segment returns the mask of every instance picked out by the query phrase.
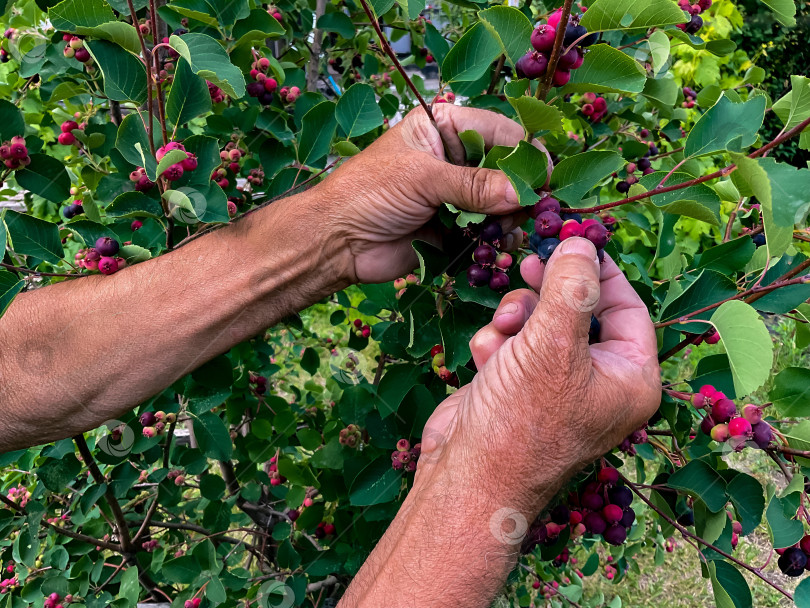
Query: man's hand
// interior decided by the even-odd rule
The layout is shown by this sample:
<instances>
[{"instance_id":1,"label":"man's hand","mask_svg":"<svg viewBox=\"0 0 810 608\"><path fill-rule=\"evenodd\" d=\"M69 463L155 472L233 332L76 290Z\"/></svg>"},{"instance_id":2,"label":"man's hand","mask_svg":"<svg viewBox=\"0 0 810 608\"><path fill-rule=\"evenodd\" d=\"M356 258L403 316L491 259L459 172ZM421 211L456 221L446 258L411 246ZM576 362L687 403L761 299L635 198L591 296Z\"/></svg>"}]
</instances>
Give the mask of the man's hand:
<instances>
[{"instance_id":1,"label":"man's hand","mask_svg":"<svg viewBox=\"0 0 810 608\"><path fill-rule=\"evenodd\" d=\"M454 165L446 161L442 137L453 160L464 160L464 148L457 134L466 130L476 130L483 136L487 148L497 145L516 146L523 136L523 129L515 122L503 116L483 110L441 104L434 107L434 114L441 138L421 108L413 110L399 123L363 152L345 163L315 189L323 212L323 221L328 222L338 234L352 260L346 265L354 275L348 280L369 283L390 281L412 270L418 263L410 243L415 239L438 243L437 233L425 226L445 201L463 210L507 216L519 210L516 193L506 176L500 171ZM518 246L523 235L516 231L505 238L505 249ZM517 227L517 222L506 216L502 221L505 233Z\"/></svg>"},{"instance_id":2,"label":"man's hand","mask_svg":"<svg viewBox=\"0 0 810 608\"><path fill-rule=\"evenodd\" d=\"M479 372L474 381L441 404L426 425L419 465L457 467L478 453L487 457L474 460L482 467L478 474L491 475L497 496L531 517L541 508L550 487L556 487L582 467L614 447L652 415L659 404L661 390L655 333L647 309L616 265L607 255L600 268L593 245L588 240L575 238L564 241L546 266L535 256L526 259L520 269L525 281L537 291L518 290L505 295L491 323L474 336L471 346ZM589 346L588 335L592 313L601 322L600 342Z\"/></svg>"},{"instance_id":3,"label":"man's hand","mask_svg":"<svg viewBox=\"0 0 810 608\"><path fill-rule=\"evenodd\" d=\"M414 486L388 531L352 583L342 601L341 608L403 605L436 608L452 605L472 608L489 606L514 565L523 536L533 520L572 474L607 451L647 420L658 406L661 391L654 330L645 307L614 262L607 257L600 268L592 243L572 237L559 246L546 267L535 255L525 260L521 268L525 280L537 291L521 290L506 294L491 324L479 331L470 344L480 373L467 385L439 405L425 427ZM588 333L592 313L601 321L600 343L588 346Z\"/></svg>"}]
</instances>

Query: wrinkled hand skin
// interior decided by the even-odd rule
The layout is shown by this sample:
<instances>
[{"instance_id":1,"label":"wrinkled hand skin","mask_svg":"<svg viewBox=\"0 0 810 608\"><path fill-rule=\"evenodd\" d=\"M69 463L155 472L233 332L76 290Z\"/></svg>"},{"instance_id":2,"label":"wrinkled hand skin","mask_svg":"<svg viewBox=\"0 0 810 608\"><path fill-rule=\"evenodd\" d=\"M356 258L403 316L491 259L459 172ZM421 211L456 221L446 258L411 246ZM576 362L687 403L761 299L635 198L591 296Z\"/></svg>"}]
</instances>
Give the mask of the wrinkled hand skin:
<instances>
[{"instance_id":1,"label":"wrinkled hand skin","mask_svg":"<svg viewBox=\"0 0 810 608\"><path fill-rule=\"evenodd\" d=\"M320 202L319 215L347 246L346 250L352 259L348 266L354 270L350 282L376 283L390 281L411 271L419 263L410 243L417 238L439 246L440 239L435 226L428 225L440 205L446 202L465 210L502 216L506 250L520 246L522 234L517 227L523 219L514 189L505 175L500 171L460 166L447 162L442 143L443 137L453 161L463 160L465 151L457 133L470 129L476 130L483 136L487 149L497 145L515 146L522 139L523 130L517 123L503 116L484 110L441 104L432 108L441 138L421 108L414 110L359 155L348 160L314 189Z\"/></svg>"},{"instance_id":2,"label":"wrinkled hand skin","mask_svg":"<svg viewBox=\"0 0 810 608\"><path fill-rule=\"evenodd\" d=\"M505 295L491 323L477 333L470 344L479 372L472 383L441 403L426 425L416 482L434 466L454 470L481 467L477 474L489 480L491 495L531 517L537 515L548 495L576 472L620 443L629 434L641 426L656 410L660 402L661 386L655 333L647 309L614 262L608 256L600 267L593 245L584 239L568 239L556 250L547 267L534 255L522 263L522 276L534 290L518 290ZM601 322L600 343L587 345L591 313Z\"/></svg>"}]
</instances>

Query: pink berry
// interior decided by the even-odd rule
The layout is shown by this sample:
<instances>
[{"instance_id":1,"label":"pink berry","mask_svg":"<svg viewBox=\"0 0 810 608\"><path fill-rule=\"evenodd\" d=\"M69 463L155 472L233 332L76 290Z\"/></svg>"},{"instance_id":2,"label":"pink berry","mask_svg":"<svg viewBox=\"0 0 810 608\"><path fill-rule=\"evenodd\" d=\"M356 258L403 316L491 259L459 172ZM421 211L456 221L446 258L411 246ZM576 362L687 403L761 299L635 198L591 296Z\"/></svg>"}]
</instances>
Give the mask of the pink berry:
<instances>
[{"instance_id":1,"label":"pink berry","mask_svg":"<svg viewBox=\"0 0 810 608\"><path fill-rule=\"evenodd\" d=\"M617 505L609 504L603 508L602 513L603 516L606 521L611 524L621 521L623 516L623 512L622 508Z\"/></svg>"},{"instance_id":2,"label":"pink berry","mask_svg":"<svg viewBox=\"0 0 810 608\"><path fill-rule=\"evenodd\" d=\"M71 120L63 122L60 128L63 133L69 133L74 130L79 128L78 122Z\"/></svg>"},{"instance_id":3,"label":"pink berry","mask_svg":"<svg viewBox=\"0 0 810 608\"><path fill-rule=\"evenodd\" d=\"M725 399L720 399L713 404L711 412L712 412L712 418L716 421L714 422L723 423L727 422L737 413L736 406L733 401L723 398Z\"/></svg>"},{"instance_id":4,"label":"pink berry","mask_svg":"<svg viewBox=\"0 0 810 608\"><path fill-rule=\"evenodd\" d=\"M731 420L728 424L728 428L729 434L733 437L742 437L750 435L752 430L752 426L750 422L743 417L738 417Z\"/></svg>"},{"instance_id":5,"label":"pink berry","mask_svg":"<svg viewBox=\"0 0 810 608\"><path fill-rule=\"evenodd\" d=\"M747 420L753 425L758 423L762 421L763 416L762 409L754 404L747 404L742 408L743 417Z\"/></svg>"},{"instance_id":6,"label":"pink berry","mask_svg":"<svg viewBox=\"0 0 810 608\"><path fill-rule=\"evenodd\" d=\"M105 275L109 275L113 274L118 271L119 267L118 262L116 258L108 257L102 257L99 261L98 268L101 273Z\"/></svg>"},{"instance_id":7,"label":"pink berry","mask_svg":"<svg viewBox=\"0 0 810 608\"><path fill-rule=\"evenodd\" d=\"M559 233L559 238L561 241L571 237L581 237L584 235L581 224L577 221L572 219L564 221Z\"/></svg>"},{"instance_id":8,"label":"pink berry","mask_svg":"<svg viewBox=\"0 0 810 608\"><path fill-rule=\"evenodd\" d=\"M66 133L62 132L58 137L58 142L62 145L71 145L75 143L76 137L71 133Z\"/></svg>"},{"instance_id":9,"label":"pink berry","mask_svg":"<svg viewBox=\"0 0 810 608\"><path fill-rule=\"evenodd\" d=\"M554 45L556 35L556 31L555 27L544 23L533 30L531 36L531 45L539 52L550 51Z\"/></svg>"},{"instance_id":10,"label":"pink berry","mask_svg":"<svg viewBox=\"0 0 810 608\"><path fill-rule=\"evenodd\" d=\"M727 424L716 424L712 429L710 434L713 440L721 443L726 441L730 438L729 428Z\"/></svg>"},{"instance_id":11,"label":"pink berry","mask_svg":"<svg viewBox=\"0 0 810 608\"><path fill-rule=\"evenodd\" d=\"M272 93L277 89L278 85L277 81L273 78L269 77L264 80L263 83L266 91Z\"/></svg>"},{"instance_id":12,"label":"pink berry","mask_svg":"<svg viewBox=\"0 0 810 608\"><path fill-rule=\"evenodd\" d=\"M185 159L180 163L184 171L194 171L198 165L198 161L197 157L193 155L189 155L189 157Z\"/></svg>"},{"instance_id":13,"label":"pink berry","mask_svg":"<svg viewBox=\"0 0 810 608\"><path fill-rule=\"evenodd\" d=\"M503 270L510 268L513 262L512 256L508 253L502 252L496 258L495 262L495 266Z\"/></svg>"},{"instance_id":14,"label":"pink berry","mask_svg":"<svg viewBox=\"0 0 810 608\"><path fill-rule=\"evenodd\" d=\"M170 181L177 181L183 177L184 171L183 167L181 163L176 164L172 165L162 174L166 179Z\"/></svg>"},{"instance_id":15,"label":"pink berry","mask_svg":"<svg viewBox=\"0 0 810 608\"><path fill-rule=\"evenodd\" d=\"M234 217L237 213L237 208L236 204L232 201L228 200L227 205L228 213L230 217Z\"/></svg>"}]
</instances>

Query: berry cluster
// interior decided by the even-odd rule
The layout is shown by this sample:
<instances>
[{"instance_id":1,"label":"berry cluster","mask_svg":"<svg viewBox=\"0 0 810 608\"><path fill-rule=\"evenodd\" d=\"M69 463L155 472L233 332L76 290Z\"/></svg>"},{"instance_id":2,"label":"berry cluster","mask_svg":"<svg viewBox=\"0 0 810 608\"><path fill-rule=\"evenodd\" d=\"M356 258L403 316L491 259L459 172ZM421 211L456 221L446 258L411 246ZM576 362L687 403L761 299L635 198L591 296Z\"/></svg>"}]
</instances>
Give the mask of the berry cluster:
<instances>
[{"instance_id":1,"label":"berry cluster","mask_svg":"<svg viewBox=\"0 0 810 608\"><path fill-rule=\"evenodd\" d=\"M9 141L3 142L0 146L0 157L7 169L14 170L24 167L30 164L31 160L29 156L27 147L24 138L20 136L15 136Z\"/></svg>"},{"instance_id":2,"label":"berry cluster","mask_svg":"<svg viewBox=\"0 0 810 608\"><path fill-rule=\"evenodd\" d=\"M617 546L625 542L629 530L635 521L635 513L631 506L633 498L631 490L621 483L618 469L606 466L599 471L595 479L586 483L576 492L570 492L566 503L561 503L554 507L544 518L532 525L523 547L523 552L529 552L538 544L553 545L563 530L568 527L572 539L588 534L595 536L600 535L607 543ZM568 562L568 554L566 550L555 560L560 564Z\"/></svg>"},{"instance_id":3,"label":"berry cluster","mask_svg":"<svg viewBox=\"0 0 810 608\"><path fill-rule=\"evenodd\" d=\"M19 587L19 580L17 576L5 579L0 580L0 594L8 593Z\"/></svg>"},{"instance_id":4,"label":"berry cluster","mask_svg":"<svg viewBox=\"0 0 810 608\"><path fill-rule=\"evenodd\" d=\"M156 538L152 540L145 541L141 544L141 548L145 551L149 553L154 552L159 546L159 542Z\"/></svg>"},{"instance_id":5,"label":"berry cluster","mask_svg":"<svg viewBox=\"0 0 810 608\"><path fill-rule=\"evenodd\" d=\"M79 267L93 271L98 271L102 274L107 275L113 274L126 266L126 261L120 257L116 257L120 249L119 243L114 239L110 237L100 237L96 242L94 247L85 249L81 249L75 254L74 258ZM71 205L64 212L67 218L67 210Z\"/></svg>"},{"instance_id":6,"label":"berry cluster","mask_svg":"<svg viewBox=\"0 0 810 608\"><path fill-rule=\"evenodd\" d=\"M684 98L684 102L682 102L682 107L687 108L691 108L695 107L697 94L694 90L689 87L683 87L682 91Z\"/></svg>"},{"instance_id":7,"label":"berry cluster","mask_svg":"<svg viewBox=\"0 0 810 608\"><path fill-rule=\"evenodd\" d=\"M263 376L251 373L249 376L249 383L253 386L253 390L257 395L261 395L267 393L267 378Z\"/></svg>"},{"instance_id":8,"label":"berry cluster","mask_svg":"<svg viewBox=\"0 0 810 608\"><path fill-rule=\"evenodd\" d=\"M437 94L433 101L434 104L443 103L448 103L453 104L456 98L454 92L448 91L441 95Z\"/></svg>"},{"instance_id":9,"label":"berry cluster","mask_svg":"<svg viewBox=\"0 0 810 608\"><path fill-rule=\"evenodd\" d=\"M140 167L135 170L136 171L131 172L129 177L131 182L135 183L135 190L139 192L146 192L156 186L156 183L151 181L147 176L144 168Z\"/></svg>"},{"instance_id":10,"label":"berry cluster","mask_svg":"<svg viewBox=\"0 0 810 608\"><path fill-rule=\"evenodd\" d=\"M264 183L265 175L264 171L260 166L255 168L251 169L247 177L247 182L252 186L256 186L260 187Z\"/></svg>"},{"instance_id":11,"label":"berry cluster","mask_svg":"<svg viewBox=\"0 0 810 608\"><path fill-rule=\"evenodd\" d=\"M174 481L175 485L179 486L183 485L185 481L185 477L182 471L178 469L173 469L167 474L167 478Z\"/></svg>"},{"instance_id":12,"label":"berry cluster","mask_svg":"<svg viewBox=\"0 0 810 608\"><path fill-rule=\"evenodd\" d=\"M689 22L681 24L677 24L677 27L688 34L695 34L700 30L703 25L703 20L700 14L711 7L713 0L699 0L694 3L690 0L678 0L678 6L687 13L691 17Z\"/></svg>"},{"instance_id":13,"label":"berry cluster","mask_svg":"<svg viewBox=\"0 0 810 608\"><path fill-rule=\"evenodd\" d=\"M21 485L16 485L18 486L9 488L7 494L7 498L21 507L25 507L30 499L30 493L27 488Z\"/></svg>"},{"instance_id":14,"label":"berry cluster","mask_svg":"<svg viewBox=\"0 0 810 608\"><path fill-rule=\"evenodd\" d=\"M407 287L416 285L420 284L419 278L414 274L410 274L403 278L399 278L394 281L394 287L397 292L396 299L400 299L404 294L407 288Z\"/></svg>"},{"instance_id":15,"label":"berry cluster","mask_svg":"<svg viewBox=\"0 0 810 608\"><path fill-rule=\"evenodd\" d=\"M417 462L421 452L421 443L417 443L412 448L409 441L403 438L397 441L396 448L391 454L392 466L393 470L403 470L407 472L414 472L417 467Z\"/></svg>"},{"instance_id":16,"label":"berry cluster","mask_svg":"<svg viewBox=\"0 0 810 608\"><path fill-rule=\"evenodd\" d=\"M86 124L79 125L75 120L67 120L60 125L60 133L57 139L59 144L64 145L75 145L77 138L74 132L75 130L83 131L86 126Z\"/></svg>"},{"instance_id":17,"label":"berry cluster","mask_svg":"<svg viewBox=\"0 0 810 608\"><path fill-rule=\"evenodd\" d=\"M761 449L766 449L774 439L773 429L763 418L763 408L754 404L746 404L742 409L742 415L738 414L736 404L723 393L710 385L704 385L690 399L695 408L704 409L707 413L700 425L701 430L712 437L716 441L722 443L727 441L734 450L742 450L749 441Z\"/></svg>"},{"instance_id":18,"label":"berry cluster","mask_svg":"<svg viewBox=\"0 0 810 608\"><path fill-rule=\"evenodd\" d=\"M366 338L370 336L371 331L370 326L366 325L359 319L355 319L353 323L355 330L355 335L359 337Z\"/></svg>"},{"instance_id":19,"label":"berry cluster","mask_svg":"<svg viewBox=\"0 0 810 608\"><path fill-rule=\"evenodd\" d=\"M280 22L282 21L283 15L281 11L277 7L270 5L267 10L268 14L269 14L275 19Z\"/></svg>"},{"instance_id":20,"label":"berry cluster","mask_svg":"<svg viewBox=\"0 0 810 608\"><path fill-rule=\"evenodd\" d=\"M331 536L335 534L336 528L334 524L325 522L320 522L316 528L314 535L317 539L322 539L327 536Z\"/></svg>"},{"instance_id":21,"label":"berry cluster","mask_svg":"<svg viewBox=\"0 0 810 608\"><path fill-rule=\"evenodd\" d=\"M151 438L165 433L167 425L176 422L176 415L172 413L167 414L162 411L153 412L148 411L141 414L139 421L143 427L142 432L143 436L147 438Z\"/></svg>"},{"instance_id":22,"label":"berry cluster","mask_svg":"<svg viewBox=\"0 0 810 608\"><path fill-rule=\"evenodd\" d=\"M512 264L512 257L506 253L498 253L503 236L503 229L497 221L491 221L482 225L477 236L478 245L473 253L473 264L467 269L467 277L470 287L479 287L488 286L494 291L503 293L509 286L509 278L506 272ZM475 227L468 227L467 231L472 235Z\"/></svg>"},{"instance_id":23,"label":"berry cluster","mask_svg":"<svg viewBox=\"0 0 810 608\"><path fill-rule=\"evenodd\" d=\"M640 445L648 442L648 436L645 427L637 430L632 433L622 441L618 447L619 450L629 455L633 456L636 454L635 445Z\"/></svg>"},{"instance_id":24,"label":"berry cluster","mask_svg":"<svg viewBox=\"0 0 810 608\"><path fill-rule=\"evenodd\" d=\"M83 40L77 36L69 34L63 34L63 40L67 43L64 49L64 56L68 58L74 58L78 61L84 64L89 64L92 60L90 53L84 46Z\"/></svg>"},{"instance_id":25,"label":"berry cluster","mask_svg":"<svg viewBox=\"0 0 810 608\"><path fill-rule=\"evenodd\" d=\"M267 75L270 65L270 61L265 57L260 57L251 64L250 76L255 80L247 85L247 92L249 96L257 98L261 104L267 106L271 104L273 100L273 93L278 89L278 83L276 79Z\"/></svg>"},{"instance_id":26,"label":"berry cluster","mask_svg":"<svg viewBox=\"0 0 810 608\"><path fill-rule=\"evenodd\" d=\"M44 608L62 608L63 605L72 603L73 597L70 593L63 597L58 593L54 592L47 596L44 602Z\"/></svg>"},{"instance_id":27,"label":"berry cluster","mask_svg":"<svg viewBox=\"0 0 810 608\"><path fill-rule=\"evenodd\" d=\"M212 103L216 104L221 103L225 101L225 94L223 90L213 83L209 81L206 81L208 88L209 93Z\"/></svg>"},{"instance_id":28,"label":"berry cluster","mask_svg":"<svg viewBox=\"0 0 810 608\"><path fill-rule=\"evenodd\" d=\"M539 256L542 261L547 262L556 248L563 240L572 237L583 237L591 241L596 248L601 262L604 255L604 248L609 241L610 233L606 227L596 219L591 218L583 220L577 213L565 214L569 219L563 220L561 214L561 207L559 201L546 192L544 197L531 208L530 214L534 219L534 231L529 240L530 249Z\"/></svg>"},{"instance_id":29,"label":"berry cluster","mask_svg":"<svg viewBox=\"0 0 810 608\"><path fill-rule=\"evenodd\" d=\"M654 144L650 144L644 156L638 159L634 162L630 162L626 165L625 170L626 177L618 182L617 181L616 188L619 193L625 194L629 192L631 185L637 183L638 179L635 175L636 171L641 171L642 175L647 175L654 172L651 163L650 157L659 154L659 148ZM647 131L647 136L650 133L646 129L642 131Z\"/></svg>"},{"instance_id":30,"label":"berry cluster","mask_svg":"<svg viewBox=\"0 0 810 608\"><path fill-rule=\"evenodd\" d=\"M433 370L439 377L443 381L450 386L458 388L459 384L459 380L457 374L448 370L445 366L446 361L445 358L444 349L442 345L435 345L430 351L430 355L432 358L431 365Z\"/></svg>"},{"instance_id":31,"label":"berry cluster","mask_svg":"<svg viewBox=\"0 0 810 608\"><path fill-rule=\"evenodd\" d=\"M532 79L536 79L545 74L554 44L562 13L562 9L557 9L549 15L547 22L534 29L531 36L531 44L535 50L529 52L518 60L515 65L518 76ZM584 59L584 48L595 43L598 37L596 33L588 35L587 31L579 22L579 16L571 15L568 22L565 26L565 32L563 40L563 50L570 49L560 56L552 81L553 86L563 86L569 82L572 70L579 68L582 64Z\"/></svg>"},{"instance_id":32,"label":"berry cluster","mask_svg":"<svg viewBox=\"0 0 810 608\"><path fill-rule=\"evenodd\" d=\"M354 424L350 424L339 432L339 443L350 448L361 448L369 442L369 436L367 431Z\"/></svg>"},{"instance_id":33,"label":"berry cluster","mask_svg":"<svg viewBox=\"0 0 810 608\"><path fill-rule=\"evenodd\" d=\"M586 92L580 97L583 104L580 109L583 114L595 123L599 122L607 113L607 102L604 97L595 94L591 92Z\"/></svg>"},{"instance_id":34,"label":"berry cluster","mask_svg":"<svg viewBox=\"0 0 810 608\"><path fill-rule=\"evenodd\" d=\"M198 160L195 155L186 151L184 145L178 142L170 142L164 146L161 146L156 152L156 158L159 163L169 151L179 150L186 153L187 157L181 161L172 165L163 172L162 176L169 181L177 181L183 177L184 173L194 171L198 165ZM132 179L133 175L129 177Z\"/></svg>"},{"instance_id":35,"label":"berry cluster","mask_svg":"<svg viewBox=\"0 0 810 608\"><path fill-rule=\"evenodd\" d=\"M800 576L807 570L810 565L810 535L806 535L796 544L787 548L775 549L780 556L777 563L780 570L786 575L792 577L796 577Z\"/></svg>"},{"instance_id":36,"label":"berry cluster","mask_svg":"<svg viewBox=\"0 0 810 608\"><path fill-rule=\"evenodd\" d=\"M55 516L47 519L46 521L51 525L59 527L63 527L69 523L70 516L65 513L60 516Z\"/></svg>"},{"instance_id":37,"label":"berry cluster","mask_svg":"<svg viewBox=\"0 0 810 608\"><path fill-rule=\"evenodd\" d=\"M282 484L286 482L287 478L282 475L278 472L277 457L273 456L270 460L270 464L267 469L270 480L270 484L273 486L277 486Z\"/></svg>"},{"instance_id":38,"label":"berry cluster","mask_svg":"<svg viewBox=\"0 0 810 608\"><path fill-rule=\"evenodd\" d=\"M221 165L212 172L211 179L217 183L221 188L226 189L230 186L230 182L227 177L229 171L234 175L238 176L241 170L240 160L246 155L241 149L239 149L235 141L230 141L220 153Z\"/></svg>"},{"instance_id":39,"label":"berry cluster","mask_svg":"<svg viewBox=\"0 0 810 608\"><path fill-rule=\"evenodd\" d=\"M199 608L199 607L201 603L201 598L192 598L194 599L186 600L184 603L184 608Z\"/></svg>"},{"instance_id":40,"label":"berry cluster","mask_svg":"<svg viewBox=\"0 0 810 608\"><path fill-rule=\"evenodd\" d=\"M379 92L383 92L388 89L392 82L391 77L389 72L384 72L380 75L376 74L372 74L370 77L371 84L377 88ZM433 103L439 103L436 99Z\"/></svg>"},{"instance_id":41,"label":"berry cluster","mask_svg":"<svg viewBox=\"0 0 810 608\"><path fill-rule=\"evenodd\" d=\"M289 104L293 103L300 97L301 93L300 89L296 85L291 87L282 87L279 91L279 96L282 102Z\"/></svg>"}]
</instances>

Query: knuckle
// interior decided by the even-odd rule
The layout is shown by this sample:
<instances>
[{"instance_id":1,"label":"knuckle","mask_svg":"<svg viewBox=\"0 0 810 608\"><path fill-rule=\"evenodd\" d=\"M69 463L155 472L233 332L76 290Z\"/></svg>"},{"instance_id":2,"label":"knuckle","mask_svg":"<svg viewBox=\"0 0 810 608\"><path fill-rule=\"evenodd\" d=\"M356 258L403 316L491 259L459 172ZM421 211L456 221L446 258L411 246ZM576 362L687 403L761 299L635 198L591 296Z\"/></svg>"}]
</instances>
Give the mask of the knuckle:
<instances>
[{"instance_id":1,"label":"knuckle","mask_svg":"<svg viewBox=\"0 0 810 608\"><path fill-rule=\"evenodd\" d=\"M488 171L484 169L476 168L468 172L468 184L467 184L469 200L472 203L479 204L489 199L491 184Z\"/></svg>"}]
</instances>

